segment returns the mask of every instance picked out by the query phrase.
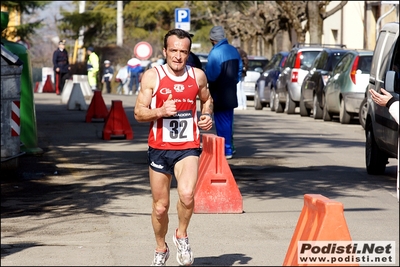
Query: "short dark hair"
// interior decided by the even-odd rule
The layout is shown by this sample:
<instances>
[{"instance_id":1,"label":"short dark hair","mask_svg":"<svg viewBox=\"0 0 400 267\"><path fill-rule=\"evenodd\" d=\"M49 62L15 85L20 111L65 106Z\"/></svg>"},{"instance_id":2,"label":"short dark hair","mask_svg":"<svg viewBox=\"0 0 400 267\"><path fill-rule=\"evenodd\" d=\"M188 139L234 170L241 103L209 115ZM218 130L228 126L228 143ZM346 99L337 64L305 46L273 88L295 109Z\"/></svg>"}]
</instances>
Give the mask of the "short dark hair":
<instances>
[{"instance_id":1,"label":"short dark hair","mask_svg":"<svg viewBox=\"0 0 400 267\"><path fill-rule=\"evenodd\" d=\"M187 31L180 29L172 29L165 35L164 40L164 48L167 49L167 41L168 37L169 37L173 35L177 36L180 39L188 38L190 40L189 51L191 50L192 40L190 35Z\"/></svg>"}]
</instances>

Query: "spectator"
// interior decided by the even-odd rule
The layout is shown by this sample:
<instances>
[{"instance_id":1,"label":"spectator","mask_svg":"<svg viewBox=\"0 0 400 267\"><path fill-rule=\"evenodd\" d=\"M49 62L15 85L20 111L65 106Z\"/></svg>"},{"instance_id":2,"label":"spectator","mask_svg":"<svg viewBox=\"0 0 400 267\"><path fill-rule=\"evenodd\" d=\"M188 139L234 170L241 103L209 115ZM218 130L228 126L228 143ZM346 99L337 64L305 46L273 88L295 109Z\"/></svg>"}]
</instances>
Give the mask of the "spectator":
<instances>
[{"instance_id":1,"label":"spectator","mask_svg":"<svg viewBox=\"0 0 400 267\"><path fill-rule=\"evenodd\" d=\"M243 65L242 73L241 78L237 85L238 106L237 109L242 110L246 110L247 108L247 99L246 95L244 91L243 83L248 69L248 65L249 61L248 62L247 54L244 50L239 47L236 47L241 57Z\"/></svg>"},{"instance_id":2,"label":"spectator","mask_svg":"<svg viewBox=\"0 0 400 267\"><path fill-rule=\"evenodd\" d=\"M97 76L99 69L99 58L95 52L94 53L94 48L90 46L87 50L88 55L89 55L87 63L88 78L89 86L90 84L92 90L97 90Z\"/></svg>"},{"instance_id":3,"label":"spectator","mask_svg":"<svg viewBox=\"0 0 400 267\"><path fill-rule=\"evenodd\" d=\"M190 35L186 31L179 29L172 29L165 35L163 52L166 58L166 64L157 66L149 69L144 73L142 82L143 86L137 98L134 111L135 119L140 122L150 122L148 142L148 155L150 184L153 200L151 217L156 243L156 247L152 266L164 266L169 256L169 249L165 239L168 230L171 180L174 174L177 181L177 188L179 199L177 204L178 226L173 234L173 241L177 249L177 260L180 266L190 266L194 261L193 253L190 246L187 231L194 207L194 192L198 177L198 167L200 151L200 129L210 130L212 126L212 99L208 90L206 77L203 71L186 65L191 45ZM196 101L197 97L201 100L202 115L197 116L197 108Z\"/></svg>"},{"instance_id":4,"label":"spectator","mask_svg":"<svg viewBox=\"0 0 400 267\"><path fill-rule=\"evenodd\" d=\"M61 41L59 41L58 48L58 49L54 51L52 60L53 62L53 68L55 73L56 91L58 87L58 90L59 94L61 94L63 89L64 89L65 82L69 77L69 71L70 69L68 52L65 48L65 40Z\"/></svg>"},{"instance_id":5,"label":"spectator","mask_svg":"<svg viewBox=\"0 0 400 267\"><path fill-rule=\"evenodd\" d=\"M127 65L123 67L118 71L115 81L119 83L119 84L117 88L117 94L122 94L128 95L129 88L128 87L130 78L129 75L128 71L128 67Z\"/></svg>"},{"instance_id":6,"label":"spectator","mask_svg":"<svg viewBox=\"0 0 400 267\"><path fill-rule=\"evenodd\" d=\"M165 60L162 55L158 55L157 59L157 63L158 65L162 65L165 64Z\"/></svg>"},{"instance_id":7,"label":"spectator","mask_svg":"<svg viewBox=\"0 0 400 267\"><path fill-rule=\"evenodd\" d=\"M114 70L112 66L111 67L111 63L109 60L105 60L104 62L104 66L102 79L102 83L106 85L106 91L109 95L111 92L111 82L114 72Z\"/></svg>"},{"instance_id":8,"label":"spectator","mask_svg":"<svg viewBox=\"0 0 400 267\"><path fill-rule=\"evenodd\" d=\"M140 77L144 70L142 66L141 67L141 62L140 60L136 58L133 58L128 61L128 71L130 76L129 89L129 95L132 95L133 93L133 86L135 83L135 94L138 95L140 83Z\"/></svg>"},{"instance_id":9,"label":"spectator","mask_svg":"<svg viewBox=\"0 0 400 267\"><path fill-rule=\"evenodd\" d=\"M202 64L200 60L197 55L195 55L191 50L189 56L187 63L187 65L201 69L202 69ZM189 34L192 39L194 35L195 34L190 33Z\"/></svg>"},{"instance_id":10,"label":"spectator","mask_svg":"<svg viewBox=\"0 0 400 267\"><path fill-rule=\"evenodd\" d=\"M208 57L208 61L206 65L206 74L211 95L213 99L214 107L214 118L217 135L225 138L225 157L228 159L232 158L234 153L236 152L233 143L233 122L234 108L238 107L237 90L237 84L240 80L243 67L242 61L238 50L233 46L229 44L226 38L224 29L220 26L214 26L211 30L209 36L213 47L210 52Z\"/></svg>"}]
</instances>

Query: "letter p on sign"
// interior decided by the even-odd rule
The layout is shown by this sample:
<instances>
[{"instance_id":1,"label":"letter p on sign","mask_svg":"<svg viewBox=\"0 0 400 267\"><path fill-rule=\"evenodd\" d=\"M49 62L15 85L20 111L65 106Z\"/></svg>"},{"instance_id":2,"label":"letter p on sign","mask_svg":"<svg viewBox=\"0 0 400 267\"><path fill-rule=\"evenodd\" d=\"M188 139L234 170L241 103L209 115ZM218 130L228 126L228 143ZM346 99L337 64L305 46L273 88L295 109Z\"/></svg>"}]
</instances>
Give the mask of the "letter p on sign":
<instances>
[{"instance_id":1,"label":"letter p on sign","mask_svg":"<svg viewBox=\"0 0 400 267\"><path fill-rule=\"evenodd\" d=\"M183 30L190 31L190 9L186 8L176 8L175 11L175 27Z\"/></svg>"}]
</instances>

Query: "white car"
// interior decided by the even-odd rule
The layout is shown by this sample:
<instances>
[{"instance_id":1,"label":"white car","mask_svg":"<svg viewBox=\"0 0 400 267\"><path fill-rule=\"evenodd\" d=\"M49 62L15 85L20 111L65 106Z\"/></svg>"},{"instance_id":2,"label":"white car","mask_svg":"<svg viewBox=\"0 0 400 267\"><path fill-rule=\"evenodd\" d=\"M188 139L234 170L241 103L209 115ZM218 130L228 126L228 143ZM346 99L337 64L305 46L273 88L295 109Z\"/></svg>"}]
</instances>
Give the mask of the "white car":
<instances>
[{"instance_id":1,"label":"white car","mask_svg":"<svg viewBox=\"0 0 400 267\"><path fill-rule=\"evenodd\" d=\"M256 82L260 76L263 71L264 67L266 66L269 61L266 57L258 56L248 56L249 64L243 84L245 94L248 100L249 99L254 99Z\"/></svg>"}]
</instances>

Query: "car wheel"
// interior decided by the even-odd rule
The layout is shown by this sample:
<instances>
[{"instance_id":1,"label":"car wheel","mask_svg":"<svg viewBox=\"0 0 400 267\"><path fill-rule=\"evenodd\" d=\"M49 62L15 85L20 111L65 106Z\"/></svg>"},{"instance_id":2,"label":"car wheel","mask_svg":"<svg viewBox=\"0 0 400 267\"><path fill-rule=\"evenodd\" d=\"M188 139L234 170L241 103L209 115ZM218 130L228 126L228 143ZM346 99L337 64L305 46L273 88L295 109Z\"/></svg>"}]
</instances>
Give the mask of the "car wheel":
<instances>
[{"instance_id":1,"label":"car wheel","mask_svg":"<svg viewBox=\"0 0 400 267\"><path fill-rule=\"evenodd\" d=\"M340 106L340 112L339 117L341 125L342 124L349 124L352 118L352 116L347 112L345 108L345 104L344 99L341 99Z\"/></svg>"},{"instance_id":2,"label":"car wheel","mask_svg":"<svg viewBox=\"0 0 400 267\"><path fill-rule=\"evenodd\" d=\"M325 121L330 121L332 120L332 116L331 115L328 111L327 104L326 100L322 102L324 102L323 113L323 117L321 118ZM324 98L325 100L325 97Z\"/></svg>"},{"instance_id":3,"label":"car wheel","mask_svg":"<svg viewBox=\"0 0 400 267\"><path fill-rule=\"evenodd\" d=\"M368 174L377 175L384 174L386 166L388 160L388 156L383 152L380 150L374 138L373 130L371 124L367 125L369 126L366 125L366 140L365 155L367 172Z\"/></svg>"},{"instance_id":4,"label":"car wheel","mask_svg":"<svg viewBox=\"0 0 400 267\"><path fill-rule=\"evenodd\" d=\"M279 100L279 96L277 95L276 95L274 104L275 106L275 112L278 113L283 113L284 109L283 102L282 104Z\"/></svg>"},{"instance_id":5,"label":"car wheel","mask_svg":"<svg viewBox=\"0 0 400 267\"><path fill-rule=\"evenodd\" d=\"M290 96L289 92L287 92L285 108L285 113L288 114L294 114L295 112L296 105L294 101L290 98Z\"/></svg>"},{"instance_id":6,"label":"car wheel","mask_svg":"<svg viewBox=\"0 0 400 267\"><path fill-rule=\"evenodd\" d=\"M367 98L365 97L361 103L359 111L359 121L361 126L365 129L365 125L367 113L368 105Z\"/></svg>"},{"instance_id":7,"label":"car wheel","mask_svg":"<svg viewBox=\"0 0 400 267\"><path fill-rule=\"evenodd\" d=\"M299 105L300 109L300 115L303 116L310 116L310 110L306 108L304 102L304 98L302 94L301 93Z\"/></svg>"},{"instance_id":8,"label":"car wheel","mask_svg":"<svg viewBox=\"0 0 400 267\"><path fill-rule=\"evenodd\" d=\"M254 97L254 106L255 110L262 110L263 108L263 107L261 103L258 91L256 91Z\"/></svg>"},{"instance_id":9,"label":"car wheel","mask_svg":"<svg viewBox=\"0 0 400 267\"><path fill-rule=\"evenodd\" d=\"M316 95L314 95L313 104L313 115L314 119L322 119L322 110L320 106Z\"/></svg>"},{"instance_id":10,"label":"car wheel","mask_svg":"<svg viewBox=\"0 0 400 267\"><path fill-rule=\"evenodd\" d=\"M270 95L270 109L271 111L275 111L275 100L276 96L275 89L273 88L271 88Z\"/></svg>"}]
</instances>

